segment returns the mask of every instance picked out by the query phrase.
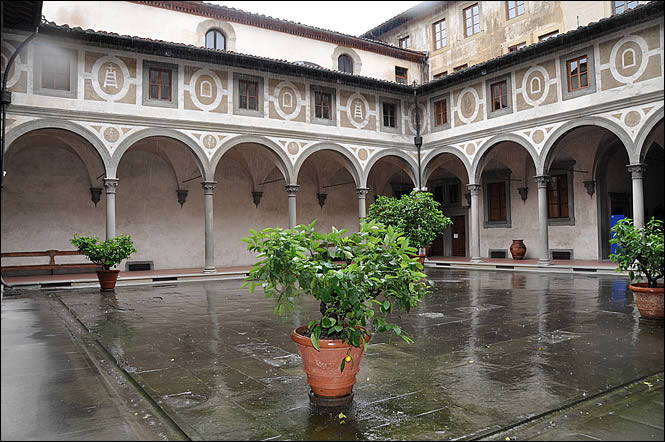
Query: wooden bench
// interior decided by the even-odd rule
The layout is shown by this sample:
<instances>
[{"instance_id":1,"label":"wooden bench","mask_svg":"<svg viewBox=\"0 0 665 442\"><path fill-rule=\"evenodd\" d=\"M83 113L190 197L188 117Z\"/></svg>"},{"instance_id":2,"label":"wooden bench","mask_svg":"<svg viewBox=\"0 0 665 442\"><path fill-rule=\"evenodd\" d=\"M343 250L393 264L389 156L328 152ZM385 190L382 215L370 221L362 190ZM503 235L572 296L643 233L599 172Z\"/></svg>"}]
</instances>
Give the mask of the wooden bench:
<instances>
[{"instance_id":1,"label":"wooden bench","mask_svg":"<svg viewBox=\"0 0 665 442\"><path fill-rule=\"evenodd\" d=\"M42 270L50 270L52 276L55 270L62 269L87 269L102 270L102 266L90 262L84 263L72 263L56 264L55 259L56 256L61 256L84 255L76 250L72 251L50 250L45 251L23 252L2 252L1 255L3 261L7 258L18 258L47 256L50 258L48 264L5 265L1 265L1 273L19 271Z\"/></svg>"}]
</instances>

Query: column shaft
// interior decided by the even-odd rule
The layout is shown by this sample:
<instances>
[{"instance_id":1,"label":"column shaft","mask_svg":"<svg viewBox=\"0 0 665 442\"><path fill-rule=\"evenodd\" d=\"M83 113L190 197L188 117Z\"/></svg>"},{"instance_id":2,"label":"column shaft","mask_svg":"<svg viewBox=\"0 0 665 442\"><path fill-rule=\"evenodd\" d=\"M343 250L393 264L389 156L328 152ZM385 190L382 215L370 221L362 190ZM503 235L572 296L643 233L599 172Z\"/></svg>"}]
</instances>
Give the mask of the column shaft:
<instances>
[{"instance_id":1,"label":"column shaft","mask_svg":"<svg viewBox=\"0 0 665 442\"><path fill-rule=\"evenodd\" d=\"M471 196L471 211L470 215L471 221L471 263L478 263L482 262L480 255L480 224L479 201L478 202L480 188L480 184L469 184L468 186Z\"/></svg>"},{"instance_id":2,"label":"column shaft","mask_svg":"<svg viewBox=\"0 0 665 442\"><path fill-rule=\"evenodd\" d=\"M633 220L634 226L639 228L643 227L645 223L644 212L643 176L643 175L646 170L646 164L633 164L626 167L631 174L632 182L633 212Z\"/></svg>"},{"instance_id":3,"label":"column shaft","mask_svg":"<svg viewBox=\"0 0 665 442\"><path fill-rule=\"evenodd\" d=\"M359 217L361 224L367 216L366 211L366 196L368 192L369 188L359 188L361 187L355 189L358 197L358 203Z\"/></svg>"},{"instance_id":4,"label":"column shaft","mask_svg":"<svg viewBox=\"0 0 665 442\"><path fill-rule=\"evenodd\" d=\"M537 176L535 178L538 190L538 210L539 232L539 239L540 255L538 263L540 265L551 265L551 259L549 255L548 226L547 186L549 180L549 176Z\"/></svg>"},{"instance_id":5,"label":"column shaft","mask_svg":"<svg viewBox=\"0 0 665 442\"><path fill-rule=\"evenodd\" d=\"M289 228L293 228L297 226L296 215L296 194L299 189L300 185L286 185L285 189L288 195L288 216Z\"/></svg>"},{"instance_id":6,"label":"column shaft","mask_svg":"<svg viewBox=\"0 0 665 442\"><path fill-rule=\"evenodd\" d=\"M115 203L116 189L119 183L119 179L108 178L104 178L104 185L106 193L106 239L111 239L116 237L116 216Z\"/></svg>"},{"instance_id":7,"label":"column shaft","mask_svg":"<svg viewBox=\"0 0 665 442\"><path fill-rule=\"evenodd\" d=\"M203 182L202 186L204 193L204 201L205 245L205 261L203 273L216 273L216 268L214 262L214 236L213 223L214 219L213 214L214 192L216 186L216 182Z\"/></svg>"}]
</instances>

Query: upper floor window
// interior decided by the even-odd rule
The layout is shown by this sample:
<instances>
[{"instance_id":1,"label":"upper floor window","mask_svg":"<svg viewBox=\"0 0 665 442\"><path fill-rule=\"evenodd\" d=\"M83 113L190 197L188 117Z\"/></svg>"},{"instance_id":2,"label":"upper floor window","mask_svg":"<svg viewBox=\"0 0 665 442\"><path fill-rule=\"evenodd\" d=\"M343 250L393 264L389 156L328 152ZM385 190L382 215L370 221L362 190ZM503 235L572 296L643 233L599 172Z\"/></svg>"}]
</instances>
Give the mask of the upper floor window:
<instances>
[{"instance_id":1,"label":"upper floor window","mask_svg":"<svg viewBox=\"0 0 665 442\"><path fill-rule=\"evenodd\" d=\"M637 7L638 3L638 1L624 1L617 0L613 1L613 6L614 14L619 14L631 9Z\"/></svg>"},{"instance_id":2,"label":"upper floor window","mask_svg":"<svg viewBox=\"0 0 665 442\"><path fill-rule=\"evenodd\" d=\"M540 36L539 37L539 42L542 41L546 40L550 38L555 37L559 35L559 31L557 30L556 30Z\"/></svg>"},{"instance_id":3,"label":"upper floor window","mask_svg":"<svg viewBox=\"0 0 665 442\"><path fill-rule=\"evenodd\" d=\"M509 52L514 52L526 46L526 42L524 42L511 46L508 48Z\"/></svg>"},{"instance_id":4,"label":"upper floor window","mask_svg":"<svg viewBox=\"0 0 665 442\"><path fill-rule=\"evenodd\" d=\"M411 47L410 40L410 36L405 36L407 37L400 38L399 41L399 47L403 49L408 49Z\"/></svg>"},{"instance_id":5,"label":"upper floor window","mask_svg":"<svg viewBox=\"0 0 665 442\"><path fill-rule=\"evenodd\" d=\"M170 101L172 96L171 90L172 86L172 73L170 69L149 68L149 99L156 100Z\"/></svg>"},{"instance_id":6,"label":"upper floor window","mask_svg":"<svg viewBox=\"0 0 665 442\"><path fill-rule=\"evenodd\" d=\"M242 79L238 81L239 95L239 109L255 110L259 111L258 104L258 82L247 80Z\"/></svg>"},{"instance_id":7,"label":"upper floor window","mask_svg":"<svg viewBox=\"0 0 665 442\"><path fill-rule=\"evenodd\" d=\"M567 61L568 85L568 91L570 92L584 88L589 87L588 74L588 60L586 55Z\"/></svg>"},{"instance_id":8,"label":"upper floor window","mask_svg":"<svg viewBox=\"0 0 665 442\"><path fill-rule=\"evenodd\" d=\"M466 69L468 66L468 64L464 64L459 66L458 66L453 69L455 73L456 72Z\"/></svg>"},{"instance_id":9,"label":"upper floor window","mask_svg":"<svg viewBox=\"0 0 665 442\"><path fill-rule=\"evenodd\" d=\"M439 126L443 125L447 123L447 104L445 99L441 99L443 100L435 101L434 105L435 111L435 126Z\"/></svg>"},{"instance_id":10,"label":"upper floor window","mask_svg":"<svg viewBox=\"0 0 665 442\"><path fill-rule=\"evenodd\" d=\"M437 74L433 75L433 79L436 80L444 77L448 75L448 72L446 71L444 71Z\"/></svg>"},{"instance_id":11,"label":"upper floor window","mask_svg":"<svg viewBox=\"0 0 665 442\"><path fill-rule=\"evenodd\" d=\"M331 119L331 104L332 100L331 98L331 94L326 92L320 91L315 91L315 117L325 119Z\"/></svg>"},{"instance_id":12,"label":"upper floor window","mask_svg":"<svg viewBox=\"0 0 665 442\"><path fill-rule=\"evenodd\" d=\"M408 69L406 68L396 66L395 69L395 81L400 84L407 84L408 80Z\"/></svg>"},{"instance_id":13,"label":"upper floor window","mask_svg":"<svg viewBox=\"0 0 665 442\"><path fill-rule=\"evenodd\" d=\"M467 37L471 36L480 32L479 17L479 6L476 2L476 4L464 9L465 35Z\"/></svg>"},{"instance_id":14,"label":"upper floor window","mask_svg":"<svg viewBox=\"0 0 665 442\"><path fill-rule=\"evenodd\" d=\"M47 56L44 54L41 58L41 88L66 91L70 91L70 79L71 75L70 68L70 62L69 57L63 56L59 56L55 57L51 56Z\"/></svg>"},{"instance_id":15,"label":"upper floor window","mask_svg":"<svg viewBox=\"0 0 665 442\"><path fill-rule=\"evenodd\" d=\"M435 50L441 49L447 45L446 26L446 22L445 19L440 21L433 24L434 46Z\"/></svg>"},{"instance_id":16,"label":"upper floor window","mask_svg":"<svg viewBox=\"0 0 665 442\"><path fill-rule=\"evenodd\" d=\"M507 9L508 19L511 19L524 14L525 9L524 6L524 1L507 1L506 4Z\"/></svg>"},{"instance_id":17,"label":"upper floor window","mask_svg":"<svg viewBox=\"0 0 665 442\"><path fill-rule=\"evenodd\" d=\"M206 48L222 50L226 50L225 39L224 34L218 30L214 29L206 32L205 45Z\"/></svg>"},{"instance_id":18,"label":"upper floor window","mask_svg":"<svg viewBox=\"0 0 665 442\"><path fill-rule=\"evenodd\" d=\"M548 209L548 218L569 218L568 178L567 175L552 175L547 185Z\"/></svg>"},{"instance_id":19,"label":"upper floor window","mask_svg":"<svg viewBox=\"0 0 665 442\"><path fill-rule=\"evenodd\" d=\"M396 110L397 106L393 103L383 102L383 125L386 127L396 128Z\"/></svg>"},{"instance_id":20,"label":"upper floor window","mask_svg":"<svg viewBox=\"0 0 665 442\"><path fill-rule=\"evenodd\" d=\"M492 101L492 111L502 110L508 106L507 101L507 86L506 81L502 81L491 85Z\"/></svg>"},{"instance_id":21,"label":"upper floor window","mask_svg":"<svg viewBox=\"0 0 665 442\"><path fill-rule=\"evenodd\" d=\"M338 71L348 73L352 74L353 72L353 61L349 55L343 54L338 57Z\"/></svg>"}]
</instances>

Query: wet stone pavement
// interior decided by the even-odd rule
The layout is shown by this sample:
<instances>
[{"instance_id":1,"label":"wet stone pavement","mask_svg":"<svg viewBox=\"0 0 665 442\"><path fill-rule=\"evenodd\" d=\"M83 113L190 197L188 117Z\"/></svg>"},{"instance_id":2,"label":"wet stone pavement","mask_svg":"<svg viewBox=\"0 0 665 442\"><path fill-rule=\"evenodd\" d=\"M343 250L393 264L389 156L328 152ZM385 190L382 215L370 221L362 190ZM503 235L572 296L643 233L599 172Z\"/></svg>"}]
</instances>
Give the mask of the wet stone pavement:
<instances>
[{"instance_id":1,"label":"wet stone pavement","mask_svg":"<svg viewBox=\"0 0 665 442\"><path fill-rule=\"evenodd\" d=\"M416 341L412 345L386 335L375 335L361 364L353 405L342 411L346 417L310 406L305 375L290 332L319 314L315 300L302 297L293 316L273 316L274 301L240 288L241 280L118 288L113 295L101 295L95 290L57 291L58 298L160 409L192 440L434 440L491 438L498 434L516 437L504 431L576 403L591 403L599 394L620 390L627 384L663 372L663 328L641 324L624 276L427 269L427 273L437 286L414 311L395 320ZM663 440L662 376L658 377L654 401L661 425L642 421L639 440ZM5 437L5 308L21 299L3 301L3 441ZM178 438L164 430L161 438ZM532 429L528 437L545 434ZM33 376L49 376L43 372L35 372Z\"/></svg>"}]
</instances>

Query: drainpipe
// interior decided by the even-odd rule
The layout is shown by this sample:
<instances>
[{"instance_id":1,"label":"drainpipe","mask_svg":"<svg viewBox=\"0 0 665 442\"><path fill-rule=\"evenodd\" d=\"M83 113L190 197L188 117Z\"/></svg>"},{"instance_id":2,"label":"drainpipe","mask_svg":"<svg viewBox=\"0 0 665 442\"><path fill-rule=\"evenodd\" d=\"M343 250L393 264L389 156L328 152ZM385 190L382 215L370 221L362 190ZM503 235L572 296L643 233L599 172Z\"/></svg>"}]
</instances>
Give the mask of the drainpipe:
<instances>
[{"instance_id":1,"label":"drainpipe","mask_svg":"<svg viewBox=\"0 0 665 442\"><path fill-rule=\"evenodd\" d=\"M421 161L421 157L422 137L420 134L420 119L417 92L416 88L417 84L414 79L413 85L414 89L415 118L416 128L416 135L414 138L414 143L416 147L417 151L418 167L418 182L417 180L418 191L423 191L422 180Z\"/></svg>"}]
</instances>

